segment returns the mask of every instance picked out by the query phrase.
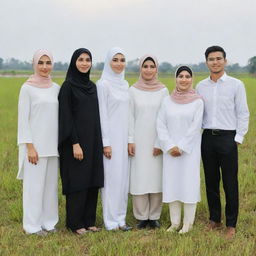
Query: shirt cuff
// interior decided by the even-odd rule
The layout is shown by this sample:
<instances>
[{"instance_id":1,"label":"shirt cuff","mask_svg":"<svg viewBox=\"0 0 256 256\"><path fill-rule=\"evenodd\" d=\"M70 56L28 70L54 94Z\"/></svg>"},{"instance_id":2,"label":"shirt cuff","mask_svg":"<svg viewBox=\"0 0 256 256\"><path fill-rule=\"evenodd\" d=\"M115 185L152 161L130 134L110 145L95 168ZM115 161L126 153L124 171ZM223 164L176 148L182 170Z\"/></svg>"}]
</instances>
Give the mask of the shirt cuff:
<instances>
[{"instance_id":1,"label":"shirt cuff","mask_svg":"<svg viewBox=\"0 0 256 256\"><path fill-rule=\"evenodd\" d=\"M236 133L235 138L234 140L239 143L242 144L244 137L238 134L237 135Z\"/></svg>"},{"instance_id":2,"label":"shirt cuff","mask_svg":"<svg viewBox=\"0 0 256 256\"><path fill-rule=\"evenodd\" d=\"M103 147L111 146L110 145L110 140L108 139L104 139L102 140L103 142Z\"/></svg>"},{"instance_id":3,"label":"shirt cuff","mask_svg":"<svg viewBox=\"0 0 256 256\"><path fill-rule=\"evenodd\" d=\"M128 137L128 143L134 143L134 137Z\"/></svg>"}]
</instances>

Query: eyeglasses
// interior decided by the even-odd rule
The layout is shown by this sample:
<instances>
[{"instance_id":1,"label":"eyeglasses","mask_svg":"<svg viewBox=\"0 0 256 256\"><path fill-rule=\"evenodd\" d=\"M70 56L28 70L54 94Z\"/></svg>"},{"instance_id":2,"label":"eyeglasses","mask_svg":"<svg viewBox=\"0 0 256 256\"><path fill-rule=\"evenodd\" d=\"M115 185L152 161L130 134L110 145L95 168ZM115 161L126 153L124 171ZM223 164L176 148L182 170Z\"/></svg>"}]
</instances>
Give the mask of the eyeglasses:
<instances>
[{"instance_id":1,"label":"eyeglasses","mask_svg":"<svg viewBox=\"0 0 256 256\"><path fill-rule=\"evenodd\" d=\"M221 57L212 58L211 57L207 59L207 62L214 62L215 61L219 62L223 60L225 58Z\"/></svg>"}]
</instances>

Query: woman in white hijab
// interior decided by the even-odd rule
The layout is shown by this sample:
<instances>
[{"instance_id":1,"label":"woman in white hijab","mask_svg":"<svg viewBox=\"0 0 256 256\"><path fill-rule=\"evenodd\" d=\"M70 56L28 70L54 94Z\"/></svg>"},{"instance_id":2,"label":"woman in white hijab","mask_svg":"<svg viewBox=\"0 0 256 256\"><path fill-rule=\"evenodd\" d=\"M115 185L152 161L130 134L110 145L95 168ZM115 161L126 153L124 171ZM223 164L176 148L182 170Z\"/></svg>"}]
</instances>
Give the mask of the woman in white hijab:
<instances>
[{"instance_id":1,"label":"woman in white hijab","mask_svg":"<svg viewBox=\"0 0 256 256\"><path fill-rule=\"evenodd\" d=\"M101 124L103 144L104 162L104 187L102 191L103 217L105 226L107 230L115 230L120 229L127 232L132 227L127 226L125 221L127 208L128 198L129 177L128 168L128 154L127 150L128 138L128 119L129 105L128 82L124 79L125 57L123 50L115 46L114 48L110 49L107 55L102 75L99 81L97 81L97 87L99 102Z\"/></svg>"},{"instance_id":2,"label":"woman in white hijab","mask_svg":"<svg viewBox=\"0 0 256 256\"><path fill-rule=\"evenodd\" d=\"M152 228L159 228L160 226L159 220L162 207L162 153L158 144L156 128L156 124L157 114L164 97L168 95L168 89L157 79L158 71L158 61L153 55L145 55L140 60L140 76L138 81L129 89L130 97L129 132L129 153L132 157L131 159L130 182L130 192L132 195L134 217L140 222L136 225L138 229L142 229L148 226Z\"/></svg>"}]
</instances>

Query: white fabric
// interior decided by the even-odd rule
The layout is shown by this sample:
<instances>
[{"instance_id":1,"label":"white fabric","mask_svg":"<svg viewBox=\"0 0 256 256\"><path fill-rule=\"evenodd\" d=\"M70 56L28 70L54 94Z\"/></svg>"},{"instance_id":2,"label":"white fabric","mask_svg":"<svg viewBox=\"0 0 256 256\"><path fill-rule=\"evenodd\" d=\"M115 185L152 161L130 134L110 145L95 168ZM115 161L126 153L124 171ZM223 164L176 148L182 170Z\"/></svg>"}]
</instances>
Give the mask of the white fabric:
<instances>
[{"instance_id":1,"label":"white fabric","mask_svg":"<svg viewBox=\"0 0 256 256\"><path fill-rule=\"evenodd\" d=\"M58 221L58 187L57 189L58 181L58 157L41 157L36 165L29 163L27 159L25 159L24 164L23 192L23 226L24 230L28 233L35 233L43 229L48 230L54 229L54 228Z\"/></svg>"},{"instance_id":2,"label":"white fabric","mask_svg":"<svg viewBox=\"0 0 256 256\"><path fill-rule=\"evenodd\" d=\"M166 97L159 111L157 122L157 130L162 149L164 151L163 160L163 202L169 203L177 200L186 203L195 203L200 201L200 157L201 135L201 130L203 111L203 101L198 99L191 103L185 104L178 104L173 102L170 97ZM167 151L176 146L182 150L182 155L178 157L171 156Z\"/></svg>"},{"instance_id":3,"label":"white fabric","mask_svg":"<svg viewBox=\"0 0 256 256\"><path fill-rule=\"evenodd\" d=\"M162 192L162 155L157 156L153 156L153 147L160 148L157 137L156 124L157 115L163 99L169 94L167 88L156 91L145 91L132 87L129 89L130 99L129 124L129 143L135 143L135 156L131 157L130 182L130 193L133 195L142 195L148 193L157 193Z\"/></svg>"},{"instance_id":4,"label":"white fabric","mask_svg":"<svg viewBox=\"0 0 256 256\"><path fill-rule=\"evenodd\" d=\"M162 193L150 193L152 194L138 195L133 195L132 199L133 203L133 209L134 217L138 220L159 220L161 214L162 206Z\"/></svg>"},{"instance_id":5,"label":"white fabric","mask_svg":"<svg viewBox=\"0 0 256 256\"><path fill-rule=\"evenodd\" d=\"M243 139L248 130L249 118L249 112L247 104L246 93L244 85L241 81L235 78L228 76L225 72L222 77L215 82L210 79L210 77L199 82L196 88L197 92L203 97L205 105L202 128L207 129L213 129L232 130L236 130L235 142L243 143Z\"/></svg>"},{"instance_id":6,"label":"white fabric","mask_svg":"<svg viewBox=\"0 0 256 256\"><path fill-rule=\"evenodd\" d=\"M175 202L169 203L169 210L171 223L171 227L174 229L176 229L180 226L181 218L181 202L177 201L173 201Z\"/></svg>"},{"instance_id":7,"label":"white fabric","mask_svg":"<svg viewBox=\"0 0 256 256\"><path fill-rule=\"evenodd\" d=\"M184 213L183 222L182 233L188 232L192 227L194 222L195 217L196 209L197 204L191 204L183 203L179 201L175 201L170 203L169 202L170 221L171 219L172 227L177 229L180 225L181 220L181 216L182 204L184 207Z\"/></svg>"},{"instance_id":8,"label":"white fabric","mask_svg":"<svg viewBox=\"0 0 256 256\"><path fill-rule=\"evenodd\" d=\"M100 114L103 143L104 146L111 146L112 150L112 159L107 159L104 155L104 187L102 191L103 217L105 226L108 230L117 228L121 226L125 225L126 212L127 208L129 183L128 162L128 152L127 148L128 142L128 118L129 104L128 83L123 81L122 82L117 79L111 79L111 73L105 73L110 69L105 68L104 75L108 77L108 79L100 79L97 83L97 89L98 93ZM112 56L109 53L105 66L108 66L116 52L111 50ZM122 53L120 48L117 53Z\"/></svg>"},{"instance_id":9,"label":"white fabric","mask_svg":"<svg viewBox=\"0 0 256 256\"><path fill-rule=\"evenodd\" d=\"M18 112L18 134L19 156L19 169L17 178L22 180L23 174L23 167L26 156L26 143L33 143L39 157L58 156L58 95L60 87L55 83L49 88L39 88L24 84L21 88L19 97Z\"/></svg>"}]
</instances>

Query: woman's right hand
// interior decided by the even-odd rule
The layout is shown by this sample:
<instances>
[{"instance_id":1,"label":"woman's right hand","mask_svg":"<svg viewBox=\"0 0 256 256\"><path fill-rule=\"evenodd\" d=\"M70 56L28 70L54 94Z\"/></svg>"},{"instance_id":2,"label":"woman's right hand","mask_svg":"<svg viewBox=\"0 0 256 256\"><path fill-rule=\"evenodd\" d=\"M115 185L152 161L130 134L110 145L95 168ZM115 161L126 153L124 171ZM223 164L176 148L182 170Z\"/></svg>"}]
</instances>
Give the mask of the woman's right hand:
<instances>
[{"instance_id":1,"label":"woman's right hand","mask_svg":"<svg viewBox=\"0 0 256 256\"><path fill-rule=\"evenodd\" d=\"M39 159L38 154L35 148L34 147L33 143L28 143L26 144L27 148L27 151L28 161L31 163L36 165Z\"/></svg>"},{"instance_id":2,"label":"woman's right hand","mask_svg":"<svg viewBox=\"0 0 256 256\"><path fill-rule=\"evenodd\" d=\"M135 156L135 143L128 143L128 152L129 156Z\"/></svg>"},{"instance_id":3,"label":"woman's right hand","mask_svg":"<svg viewBox=\"0 0 256 256\"><path fill-rule=\"evenodd\" d=\"M81 159L82 161L84 157L83 155L83 151L79 144L80 143L75 143L77 144L73 144L73 152L74 158L81 161Z\"/></svg>"},{"instance_id":4,"label":"woman's right hand","mask_svg":"<svg viewBox=\"0 0 256 256\"><path fill-rule=\"evenodd\" d=\"M106 158L111 159L112 155L112 150L111 146L107 146L103 147L103 153Z\"/></svg>"}]
</instances>

